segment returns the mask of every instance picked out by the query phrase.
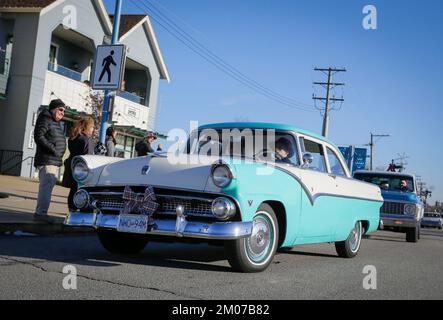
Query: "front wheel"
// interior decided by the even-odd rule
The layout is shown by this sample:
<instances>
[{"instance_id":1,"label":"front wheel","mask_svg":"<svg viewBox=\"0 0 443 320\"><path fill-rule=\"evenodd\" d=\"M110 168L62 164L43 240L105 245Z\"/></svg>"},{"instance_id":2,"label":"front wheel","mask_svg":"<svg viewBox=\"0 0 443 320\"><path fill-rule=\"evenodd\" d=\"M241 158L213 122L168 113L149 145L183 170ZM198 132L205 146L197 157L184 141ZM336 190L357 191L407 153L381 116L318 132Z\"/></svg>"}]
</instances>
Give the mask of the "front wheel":
<instances>
[{"instance_id":1,"label":"front wheel","mask_svg":"<svg viewBox=\"0 0 443 320\"><path fill-rule=\"evenodd\" d=\"M111 253L116 254L134 254L138 253L144 249L148 242L147 238L140 235L124 233L120 233L115 231L103 230L98 230L97 232L99 240L104 248Z\"/></svg>"},{"instance_id":2,"label":"front wheel","mask_svg":"<svg viewBox=\"0 0 443 320\"><path fill-rule=\"evenodd\" d=\"M336 242L335 245L336 251L339 257L346 258L352 258L357 255L360 248L363 231L362 225L360 221L355 223L355 225L350 234L346 240L341 242Z\"/></svg>"},{"instance_id":3,"label":"front wheel","mask_svg":"<svg viewBox=\"0 0 443 320\"><path fill-rule=\"evenodd\" d=\"M418 226L414 228L411 228L407 229L406 234L406 241L409 242L414 243L418 242L420 235L420 229Z\"/></svg>"},{"instance_id":4,"label":"front wheel","mask_svg":"<svg viewBox=\"0 0 443 320\"><path fill-rule=\"evenodd\" d=\"M259 208L253 220L253 228L251 236L248 238L226 241L225 248L230 265L235 270L246 273L259 272L264 270L269 266L272 261L277 249L279 236L278 221L272 207L266 204L262 204Z\"/></svg>"}]
</instances>

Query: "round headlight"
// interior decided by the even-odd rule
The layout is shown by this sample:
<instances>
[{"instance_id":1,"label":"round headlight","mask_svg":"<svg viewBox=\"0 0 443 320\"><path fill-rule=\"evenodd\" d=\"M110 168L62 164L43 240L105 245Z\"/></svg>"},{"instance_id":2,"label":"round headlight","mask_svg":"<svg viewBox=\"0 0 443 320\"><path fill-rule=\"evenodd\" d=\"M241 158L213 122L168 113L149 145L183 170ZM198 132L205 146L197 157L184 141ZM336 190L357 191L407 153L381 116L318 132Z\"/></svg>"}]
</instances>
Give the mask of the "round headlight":
<instances>
[{"instance_id":1,"label":"round headlight","mask_svg":"<svg viewBox=\"0 0 443 320\"><path fill-rule=\"evenodd\" d=\"M218 165L212 168L212 177L214 184L218 187L222 188L226 187L231 183L232 179L232 174L229 168L225 165Z\"/></svg>"},{"instance_id":2,"label":"round headlight","mask_svg":"<svg viewBox=\"0 0 443 320\"><path fill-rule=\"evenodd\" d=\"M415 215L416 211L416 207L417 206L408 204L406 205L405 205L404 209L404 213L407 215Z\"/></svg>"},{"instance_id":3,"label":"round headlight","mask_svg":"<svg viewBox=\"0 0 443 320\"><path fill-rule=\"evenodd\" d=\"M73 176L76 181L80 182L85 181L89 174L89 169L86 163L82 160L76 160L78 161L74 161L72 172L73 172Z\"/></svg>"},{"instance_id":4,"label":"round headlight","mask_svg":"<svg viewBox=\"0 0 443 320\"><path fill-rule=\"evenodd\" d=\"M79 209L83 209L89 206L90 199L89 197L89 193L85 190L81 189L74 195L73 199L74 205Z\"/></svg>"},{"instance_id":5,"label":"round headlight","mask_svg":"<svg viewBox=\"0 0 443 320\"><path fill-rule=\"evenodd\" d=\"M212 204L212 210L213 214L217 219L222 220L227 220L231 218L235 215L236 211L236 207L234 203L230 200L226 198L221 197L214 200Z\"/></svg>"}]
</instances>

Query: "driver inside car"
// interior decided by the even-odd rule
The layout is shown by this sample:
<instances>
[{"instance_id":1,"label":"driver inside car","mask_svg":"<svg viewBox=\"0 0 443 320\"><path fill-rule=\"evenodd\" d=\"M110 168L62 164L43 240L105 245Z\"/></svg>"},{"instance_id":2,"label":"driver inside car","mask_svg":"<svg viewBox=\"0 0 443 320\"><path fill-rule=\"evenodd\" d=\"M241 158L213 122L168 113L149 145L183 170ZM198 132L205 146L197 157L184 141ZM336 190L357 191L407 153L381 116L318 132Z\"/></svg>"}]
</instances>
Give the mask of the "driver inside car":
<instances>
[{"instance_id":1,"label":"driver inside car","mask_svg":"<svg viewBox=\"0 0 443 320\"><path fill-rule=\"evenodd\" d=\"M281 138L275 142L275 151L276 163L278 163L293 164L290 158L293 154L291 143L285 138Z\"/></svg>"}]
</instances>

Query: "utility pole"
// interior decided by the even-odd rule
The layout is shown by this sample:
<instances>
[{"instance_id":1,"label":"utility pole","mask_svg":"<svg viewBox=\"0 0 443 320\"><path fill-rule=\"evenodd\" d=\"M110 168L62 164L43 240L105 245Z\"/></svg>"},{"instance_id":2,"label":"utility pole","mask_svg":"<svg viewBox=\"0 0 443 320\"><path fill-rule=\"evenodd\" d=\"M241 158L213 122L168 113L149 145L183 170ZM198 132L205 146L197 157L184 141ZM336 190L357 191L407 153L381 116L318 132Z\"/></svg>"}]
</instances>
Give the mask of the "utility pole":
<instances>
[{"instance_id":1,"label":"utility pole","mask_svg":"<svg viewBox=\"0 0 443 320\"><path fill-rule=\"evenodd\" d=\"M324 137L328 137L329 127L329 114L331 110L330 105L330 101L335 102L339 101L342 102L344 101L343 97L339 98L331 97L331 92L330 92L333 87L340 86L344 86L344 83L333 83L332 78L333 74L340 72L346 72L346 69L338 69L329 67L331 68L324 69L326 68L315 68L314 71L319 71L327 74L328 78L327 83L321 82L314 82L314 85L320 85L324 87L327 91L326 97L317 97L313 94L313 100L319 100L325 102L324 117L323 121L322 134Z\"/></svg>"},{"instance_id":2,"label":"utility pole","mask_svg":"<svg viewBox=\"0 0 443 320\"><path fill-rule=\"evenodd\" d=\"M101 120L100 135L100 143L105 144L106 136L106 132L108 125L108 117L110 102L110 91L105 89L103 108ZM117 0L116 3L114 17L112 36L112 40L111 44L114 45L118 43L119 38L120 22L122 7L122 0Z\"/></svg>"},{"instance_id":3,"label":"utility pole","mask_svg":"<svg viewBox=\"0 0 443 320\"><path fill-rule=\"evenodd\" d=\"M393 160L395 160L399 161L399 171L400 173L406 170L405 166L409 164L408 163L406 160L411 158L404 153L402 155L398 154L398 156L399 158Z\"/></svg>"},{"instance_id":4,"label":"utility pole","mask_svg":"<svg viewBox=\"0 0 443 320\"><path fill-rule=\"evenodd\" d=\"M369 144L370 148L370 171L373 171L373 150L375 145L374 140L375 137L383 138L384 137L390 137L390 135L381 135L373 134L371 131L370 136L371 134L371 139Z\"/></svg>"}]
</instances>

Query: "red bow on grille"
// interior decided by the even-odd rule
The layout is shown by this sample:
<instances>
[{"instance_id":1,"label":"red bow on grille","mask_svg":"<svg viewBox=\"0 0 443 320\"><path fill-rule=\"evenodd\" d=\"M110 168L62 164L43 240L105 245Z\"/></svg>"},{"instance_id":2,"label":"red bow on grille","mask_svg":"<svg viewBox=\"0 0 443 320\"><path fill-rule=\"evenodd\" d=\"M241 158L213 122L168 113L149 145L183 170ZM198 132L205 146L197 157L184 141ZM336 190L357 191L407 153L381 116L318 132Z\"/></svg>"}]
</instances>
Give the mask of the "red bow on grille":
<instances>
[{"instance_id":1,"label":"red bow on grille","mask_svg":"<svg viewBox=\"0 0 443 320\"><path fill-rule=\"evenodd\" d=\"M159 205L156 201L156 197L152 187L148 186L145 191L143 195L133 192L129 186L126 186L124 190L123 197L125 204L123 210L123 214L143 214L151 217L157 209Z\"/></svg>"}]
</instances>

